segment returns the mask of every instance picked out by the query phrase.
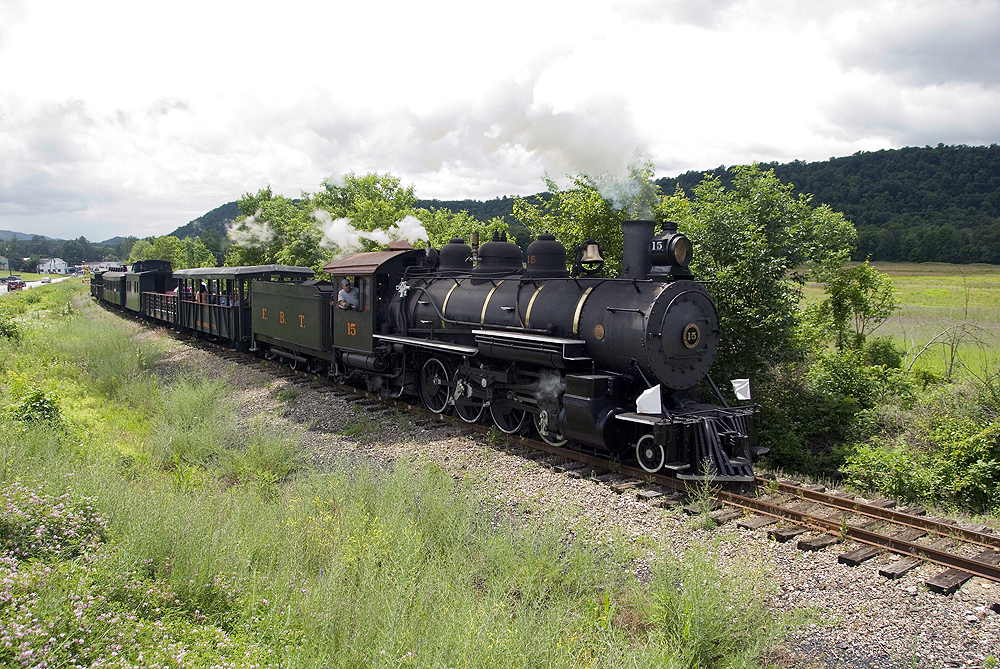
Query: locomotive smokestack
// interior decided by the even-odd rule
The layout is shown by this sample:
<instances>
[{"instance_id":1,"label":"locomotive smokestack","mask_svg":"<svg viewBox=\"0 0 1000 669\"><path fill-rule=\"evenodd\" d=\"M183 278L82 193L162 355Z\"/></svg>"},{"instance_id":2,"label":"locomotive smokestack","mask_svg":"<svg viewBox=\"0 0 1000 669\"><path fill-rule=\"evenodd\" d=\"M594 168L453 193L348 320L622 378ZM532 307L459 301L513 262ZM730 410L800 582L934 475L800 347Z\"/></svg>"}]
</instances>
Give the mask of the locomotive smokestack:
<instances>
[{"instance_id":1,"label":"locomotive smokestack","mask_svg":"<svg viewBox=\"0 0 1000 669\"><path fill-rule=\"evenodd\" d=\"M650 254L650 243L655 235L656 222L651 220L633 220L623 222L623 241L622 278L635 279L643 279L647 277L651 267Z\"/></svg>"}]
</instances>

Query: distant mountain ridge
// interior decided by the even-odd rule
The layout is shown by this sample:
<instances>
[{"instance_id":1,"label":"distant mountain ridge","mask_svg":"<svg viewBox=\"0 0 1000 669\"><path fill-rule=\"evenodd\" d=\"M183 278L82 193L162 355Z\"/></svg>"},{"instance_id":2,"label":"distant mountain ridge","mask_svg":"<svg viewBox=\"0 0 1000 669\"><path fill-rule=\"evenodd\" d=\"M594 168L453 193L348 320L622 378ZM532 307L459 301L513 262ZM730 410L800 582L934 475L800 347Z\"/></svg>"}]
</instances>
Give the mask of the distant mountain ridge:
<instances>
[{"instance_id":1,"label":"distant mountain ridge","mask_svg":"<svg viewBox=\"0 0 1000 669\"><path fill-rule=\"evenodd\" d=\"M0 240L5 241L9 241L15 238L18 240L30 240L37 235L7 230L0 230ZM46 240L53 241L63 241L61 240L57 240L53 238L42 235L38 235L39 236Z\"/></svg>"},{"instance_id":2,"label":"distant mountain ridge","mask_svg":"<svg viewBox=\"0 0 1000 669\"><path fill-rule=\"evenodd\" d=\"M213 231L222 236L226 236L228 224L238 218L240 214L237 201L233 201L222 205L193 220L187 224L178 228L170 234L180 239L187 237L192 237L200 236L209 231Z\"/></svg>"},{"instance_id":3,"label":"distant mountain ridge","mask_svg":"<svg viewBox=\"0 0 1000 669\"><path fill-rule=\"evenodd\" d=\"M845 215L858 229L858 248L854 258L890 261L973 263L1000 264L1000 146L939 146L868 152L817 162L767 163L760 166L772 170L782 182L794 184L794 192L812 194L812 205L825 204ZM678 186L689 192L708 174L716 175L725 186L732 182L732 169L723 166L713 170L687 172L675 178L663 178L655 182L664 193L671 193Z\"/></svg>"}]
</instances>

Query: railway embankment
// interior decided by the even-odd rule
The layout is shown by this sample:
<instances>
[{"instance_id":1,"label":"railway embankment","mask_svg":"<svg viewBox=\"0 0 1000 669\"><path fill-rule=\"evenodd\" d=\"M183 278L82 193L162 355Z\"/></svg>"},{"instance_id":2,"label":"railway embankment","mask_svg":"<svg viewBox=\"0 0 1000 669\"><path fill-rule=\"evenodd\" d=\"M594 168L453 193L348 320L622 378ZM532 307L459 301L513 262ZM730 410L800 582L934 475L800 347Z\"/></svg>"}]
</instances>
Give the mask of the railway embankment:
<instances>
[{"instance_id":1,"label":"railway embankment","mask_svg":"<svg viewBox=\"0 0 1000 669\"><path fill-rule=\"evenodd\" d=\"M642 486L614 485L616 478L583 476L509 440L469 433L460 427L395 412L359 396L334 392L298 377L230 360L225 363L234 382L256 397L251 404L264 408L279 421L309 426L308 447L317 462L350 454L384 463L405 462L442 468L456 478L483 481L513 517L555 517L600 544L625 546L638 555L631 568L638 579L649 579L652 565L661 551L681 556L692 546L716 569L743 569L744 577L771 584L757 592L774 611L793 616L799 623L775 649L770 659L774 666L817 667L991 667L1000 650L1000 584L976 576L949 595L935 593L925 585L944 568L928 561L892 580L879 573L899 558L888 550L854 567L840 563L839 556L865 546L851 541L837 542L825 550L801 550L798 541L782 542L772 539L767 528L741 529L737 517L718 527L693 521L679 504L656 505L660 497L641 494ZM183 347L178 355L212 359L217 354Z\"/></svg>"},{"instance_id":2,"label":"railway embankment","mask_svg":"<svg viewBox=\"0 0 1000 669\"><path fill-rule=\"evenodd\" d=\"M305 380L292 386L289 378L170 339L168 335L96 310L58 286L13 304L0 343L3 414L0 418L0 541L0 664L15 666L280 666L284 667L631 666L759 666L785 622L763 600L768 581L757 572L717 571L708 553L692 547L679 558L671 551L604 539L578 519L570 526L540 503L529 514L510 507L485 474L443 466L419 454L444 434L426 442L420 421L380 414L372 403L347 404Z\"/></svg>"}]
</instances>

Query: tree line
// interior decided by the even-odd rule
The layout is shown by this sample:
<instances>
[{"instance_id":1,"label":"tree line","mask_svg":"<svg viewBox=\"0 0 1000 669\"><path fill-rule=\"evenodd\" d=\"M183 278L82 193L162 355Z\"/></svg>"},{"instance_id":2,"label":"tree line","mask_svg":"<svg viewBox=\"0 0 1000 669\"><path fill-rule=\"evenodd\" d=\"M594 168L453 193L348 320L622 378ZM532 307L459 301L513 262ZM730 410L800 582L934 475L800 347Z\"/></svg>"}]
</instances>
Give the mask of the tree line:
<instances>
[{"instance_id":1,"label":"tree line","mask_svg":"<svg viewBox=\"0 0 1000 669\"><path fill-rule=\"evenodd\" d=\"M857 247L852 255L855 260L972 263L1000 264L1000 146L939 146L857 153L851 156L810 163L800 162L762 164L762 168L771 169L782 182L793 185L796 194L810 194L814 204L824 204L841 213L854 224L858 232ZM713 170L686 173L674 178L659 179L655 182L666 194L677 189L690 190L707 175L717 176L724 185L732 184L734 169L723 166Z\"/></svg>"},{"instance_id":2,"label":"tree line","mask_svg":"<svg viewBox=\"0 0 1000 669\"><path fill-rule=\"evenodd\" d=\"M83 236L70 240L56 240L46 239L38 234L27 240L14 238L7 240L0 240L0 256L8 257L10 271L23 272L35 272L41 258L62 258L71 266L78 265L90 261L101 261L108 257L118 260L123 252L126 256L136 238L111 246L91 242Z\"/></svg>"},{"instance_id":3,"label":"tree line","mask_svg":"<svg viewBox=\"0 0 1000 669\"><path fill-rule=\"evenodd\" d=\"M179 238L173 235L146 238L126 237L114 244L102 244L89 241L84 236L70 240L50 240L36 234L29 240L18 239L0 240L0 256L8 257L10 272L35 272L42 258L61 258L70 266L77 266L87 262L129 263L148 258L166 259L172 262L175 268L181 268L220 265L224 257L223 249L228 249L227 239L213 231L207 231L205 238L213 246L211 247L199 236Z\"/></svg>"}]
</instances>

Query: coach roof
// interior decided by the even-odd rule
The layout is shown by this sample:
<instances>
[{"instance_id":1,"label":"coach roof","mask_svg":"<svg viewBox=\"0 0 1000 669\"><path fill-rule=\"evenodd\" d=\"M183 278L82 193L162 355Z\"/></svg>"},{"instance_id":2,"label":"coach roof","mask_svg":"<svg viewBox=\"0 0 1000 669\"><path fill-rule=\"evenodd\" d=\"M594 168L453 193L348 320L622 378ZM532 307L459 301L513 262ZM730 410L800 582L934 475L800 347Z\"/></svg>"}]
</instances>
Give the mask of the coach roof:
<instances>
[{"instance_id":1,"label":"coach roof","mask_svg":"<svg viewBox=\"0 0 1000 669\"><path fill-rule=\"evenodd\" d=\"M173 277L179 279L188 279L192 278L211 279L258 278L263 278L275 275L292 278L313 278L314 274L312 268L304 267L277 265L226 267L209 267L181 269L173 271Z\"/></svg>"}]
</instances>

